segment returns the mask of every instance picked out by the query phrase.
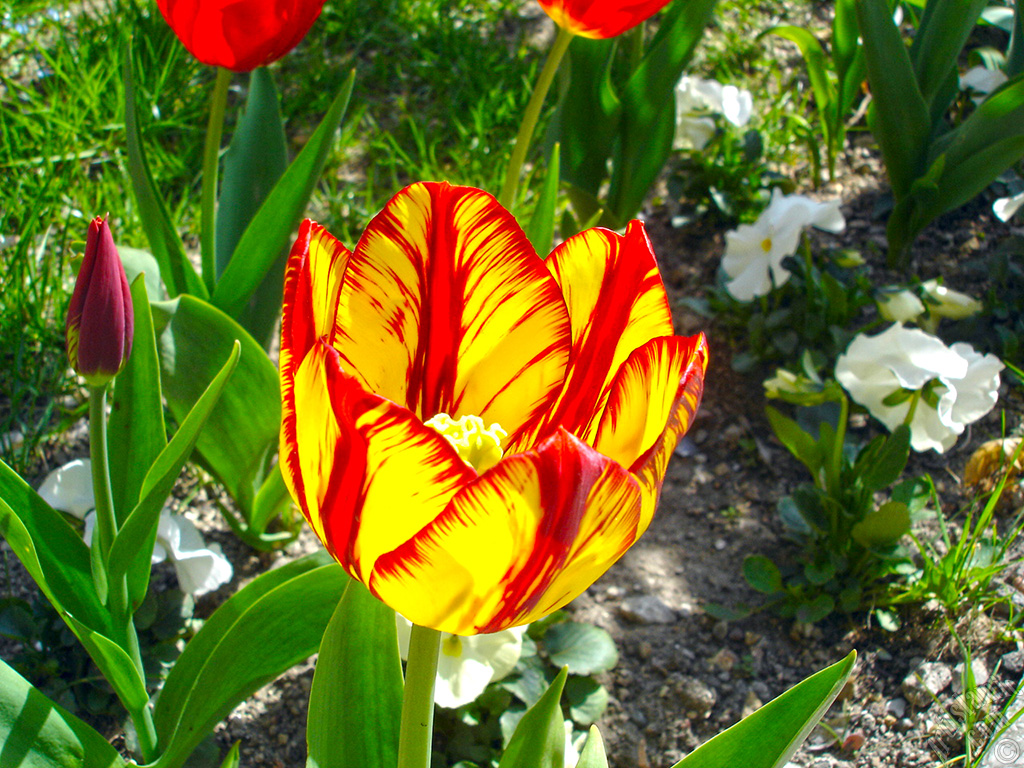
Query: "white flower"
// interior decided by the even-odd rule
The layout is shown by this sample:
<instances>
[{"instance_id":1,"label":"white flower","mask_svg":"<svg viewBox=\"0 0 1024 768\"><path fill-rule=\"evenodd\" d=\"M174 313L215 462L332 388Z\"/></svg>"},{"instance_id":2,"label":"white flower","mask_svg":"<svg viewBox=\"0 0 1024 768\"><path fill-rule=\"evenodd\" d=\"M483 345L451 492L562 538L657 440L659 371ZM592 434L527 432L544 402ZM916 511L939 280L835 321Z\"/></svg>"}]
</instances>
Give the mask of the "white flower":
<instances>
[{"instance_id":1,"label":"white flower","mask_svg":"<svg viewBox=\"0 0 1024 768\"><path fill-rule=\"evenodd\" d=\"M160 514L156 541L151 560L154 565L169 557L174 566L181 590L197 596L213 591L233 577L232 565L224 556L218 543L206 544L197 528L188 518L165 509ZM49 473L39 488L39 495L52 507L84 520L85 526L83 538L90 545L95 524L94 499L90 459L77 459Z\"/></svg>"},{"instance_id":2,"label":"white flower","mask_svg":"<svg viewBox=\"0 0 1024 768\"><path fill-rule=\"evenodd\" d=\"M455 708L474 701L490 683L502 679L512 672L519 660L522 650L522 639L527 627L523 626L494 633L464 636L442 632L435 688L435 704L447 708ZM396 612L396 620L400 653L403 660L407 660L412 623Z\"/></svg>"},{"instance_id":3,"label":"white flower","mask_svg":"<svg viewBox=\"0 0 1024 768\"><path fill-rule=\"evenodd\" d=\"M978 300L964 293L950 289L942 285L937 279L933 279L922 283L921 288L930 313L937 316L956 320L963 319L975 315L983 309L983 304Z\"/></svg>"},{"instance_id":4,"label":"white flower","mask_svg":"<svg viewBox=\"0 0 1024 768\"><path fill-rule=\"evenodd\" d=\"M676 132L674 144L675 148L693 148L701 151L715 133L716 125L708 113L721 114L733 125L741 127L749 123L753 110L753 100L750 92L731 85L723 85L719 82L686 75L681 78L676 87Z\"/></svg>"},{"instance_id":5,"label":"white flower","mask_svg":"<svg viewBox=\"0 0 1024 768\"><path fill-rule=\"evenodd\" d=\"M769 293L774 285L781 285L788 280L790 272L781 266L783 259L795 252L803 229L809 225L834 233L844 230L845 221L839 209L839 200L820 203L800 195L783 195L776 187L769 205L754 224L740 226L735 230L726 233L726 247L722 267L731 280L725 284L729 293L740 301L749 301L756 297Z\"/></svg>"},{"instance_id":6,"label":"white flower","mask_svg":"<svg viewBox=\"0 0 1024 768\"><path fill-rule=\"evenodd\" d=\"M993 212L1002 222L1008 222L1022 205L1024 205L1024 191L1014 196L996 199L993 204Z\"/></svg>"},{"instance_id":7,"label":"white flower","mask_svg":"<svg viewBox=\"0 0 1024 768\"><path fill-rule=\"evenodd\" d=\"M1000 69L991 69L981 66L975 66L963 74L959 79L960 90L973 90L977 95L972 96L972 100L977 104L982 102L987 95L998 88L1008 80L1007 75Z\"/></svg>"},{"instance_id":8,"label":"white flower","mask_svg":"<svg viewBox=\"0 0 1024 768\"><path fill-rule=\"evenodd\" d=\"M941 453L951 447L967 425L988 413L996 404L1003 365L993 354L980 355L967 343L957 343L949 348L939 339L918 329L910 329L897 324L874 336L858 335L836 362L835 376L852 398L892 430L905 421L914 397L892 398L903 389L912 392L924 390L918 401L910 424L911 446L919 452L931 449Z\"/></svg>"},{"instance_id":9,"label":"white flower","mask_svg":"<svg viewBox=\"0 0 1024 768\"><path fill-rule=\"evenodd\" d=\"M924 304L913 291L906 289L882 289L875 296L880 316L885 320L892 322L915 322L925 311Z\"/></svg>"},{"instance_id":10,"label":"white flower","mask_svg":"<svg viewBox=\"0 0 1024 768\"><path fill-rule=\"evenodd\" d=\"M563 763L564 768L574 768L578 764L581 752L587 739L587 733L580 734L575 740L573 739L574 725L572 720L564 720L565 736L564 758Z\"/></svg>"}]
</instances>

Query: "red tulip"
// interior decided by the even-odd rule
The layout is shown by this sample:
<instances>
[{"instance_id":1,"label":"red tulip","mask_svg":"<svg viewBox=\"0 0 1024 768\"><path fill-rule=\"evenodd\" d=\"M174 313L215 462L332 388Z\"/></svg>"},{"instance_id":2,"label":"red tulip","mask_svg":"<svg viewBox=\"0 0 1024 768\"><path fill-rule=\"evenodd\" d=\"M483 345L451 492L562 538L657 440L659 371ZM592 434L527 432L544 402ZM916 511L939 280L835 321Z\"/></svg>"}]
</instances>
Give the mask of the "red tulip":
<instances>
[{"instance_id":1,"label":"red tulip","mask_svg":"<svg viewBox=\"0 0 1024 768\"><path fill-rule=\"evenodd\" d=\"M591 38L610 38L619 35L636 26L652 16L667 4L670 0L539 0L541 7L557 24L575 35Z\"/></svg>"},{"instance_id":2,"label":"red tulip","mask_svg":"<svg viewBox=\"0 0 1024 768\"><path fill-rule=\"evenodd\" d=\"M127 279L108 224L103 217L97 217L90 223L85 254L69 306L66 324L66 339L70 365L94 388L106 383L122 369L130 354L133 337L133 307Z\"/></svg>"},{"instance_id":3,"label":"red tulip","mask_svg":"<svg viewBox=\"0 0 1024 768\"><path fill-rule=\"evenodd\" d=\"M290 51L306 34L321 12L324 0L156 0L162 15L184 45L198 60L210 65L223 67L238 72L245 72L275 61Z\"/></svg>"}]
</instances>

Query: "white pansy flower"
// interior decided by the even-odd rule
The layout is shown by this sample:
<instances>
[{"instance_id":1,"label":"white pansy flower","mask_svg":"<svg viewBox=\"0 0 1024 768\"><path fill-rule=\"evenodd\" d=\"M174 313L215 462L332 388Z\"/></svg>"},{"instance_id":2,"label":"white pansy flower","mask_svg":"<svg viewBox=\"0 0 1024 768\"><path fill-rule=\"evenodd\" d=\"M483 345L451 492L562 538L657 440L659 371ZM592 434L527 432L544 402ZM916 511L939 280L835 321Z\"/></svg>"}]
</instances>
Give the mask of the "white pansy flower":
<instances>
[{"instance_id":1,"label":"white pansy flower","mask_svg":"<svg viewBox=\"0 0 1024 768\"><path fill-rule=\"evenodd\" d=\"M960 76L959 81L960 89L974 91L977 95L971 97L976 104L981 103L988 94L996 90L1008 80L1007 75L1000 69L991 69L981 66L975 66Z\"/></svg>"},{"instance_id":2,"label":"white pansy flower","mask_svg":"<svg viewBox=\"0 0 1024 768\"><path fill-rule=\"evenodd\" d=\"M884 289L877 292L875 298L879 313L884 320L891 322L915 322L925 311L925 305L911 289Z\"/></svg>"},{"instance_id":3,"label":"white pansy flower","mask_svg":"<svg viewBox=\"0 0 1024 768\"><path fill-rule=\"evenodd\" d=\"M720 114L733 125L743 128L749 121L753 112L753 100L750 92L732 85L723 85L717 81L686 75L681 78L676 87L676 131L674 144L675 148L690 148L701 150L715 133L716 125L709 113Z\"/></svg>"},{"instance_id":4,"label":"white pansy flower","mask_svg":"<svg viewBox=\"0 0 1024 768\"><path fill-rule=\"evenodd\" d=\"M512 672L519 660L522 650L522 640L527 627L521 626L494 633L465 636L442 632L435 686L435 704L447 708L456 708L474 701L490 683L502 679ZM396 612L396 621L401 658L407 661L412 623Z\"/></svg>"},{"instance_id":5,"label":"white pansy flower","mask_svg":"<svg viewBox=\"0 0 1024 768\"><path fill-rule=\"evenodd\" d=\"M784 195L776 188L773 192L770 204L753 224L741 225L735 230L726 233L726 246L722 267L731 280L726 283L726 290L739 301L749 301L759 296L768 294L774 285L779 286L788 280L791 273L782 266L782 260L796 252L802 231L810 225L836 234L845 228L845 220L839 209L840 200L820 203L802 195Z\"/></svg>"},{"instance_id":6,"label":"white pansy flower","mask_svg":"<svg viewBox=\"0 0 1024 768\"><path fill-rule=\"evenodd\" d=\"M988 413L996 404L1003 365L994 355L977 353L968 343L957 343L949 348L938 338L918 329L910 329L897 324L874 336L858 335L836 362L835 377L852 397L892 431L905 420L913 402L917 400L910 426L912 449L921 452L930 449L942 453L954 444L967 425ZM899 398L900 391L909 392L908 396ZM912 394L919 390L924 390L918 398Z\"/></svg>"},{"instance_id":7,"label":"white pansy flower","mask_svg":"<svg viewBox=\"0 0 1024 768\"><path fill-rule=\"evenodd\" d=\"M964 293L950 289L943 285L935 278L922 283L921 288L927 304L929 312L937 316L957 320L973 316L983 309L982 302Z\"/></svg>"},{"instance_id":8,"label":"white pansy flower","mask_svg":"<svg viewBox=\"0 0 1024 768\"><path fill-rule=\"evenodd\" d=\"M207 544L194 524L184 516L165 509L161 511L151 562L155 564L169 558L175 567L180 589L184 592L198 596L211 592L230 580L233 575L232 565L224 556L218 543ZM49 473L39 488L39 495L53 508L71 514L85 522L83 537L86 543L91 544L95 523L94 498L90 459L77 459Z\"/></svg>"},{"instance_id":9,"label":"white pansy flower","mask_svg":"<svg viewBox=\"0 0 1024 768\"><path fill-rule=\"evenodd\" d=\"M587 739L587 733L581 734L573 739L574 725L572 720L564 720L565 736L565 743L563 764L564 768L575 768L579 761L581 752Z\"/></svg>"},{"instance_id":10,"label":"white pansy flower","mask_svg":"<svg viewBox=\"0 0 1024 768\"><path fill-rule=\"evenodd\" d=\"M1020 208L1024 203L1024 190L1020 193L1013 196L997 199L993 204L993 211L997 218L1004 222L1008 222Z\"/></svg>"}]
</instances>

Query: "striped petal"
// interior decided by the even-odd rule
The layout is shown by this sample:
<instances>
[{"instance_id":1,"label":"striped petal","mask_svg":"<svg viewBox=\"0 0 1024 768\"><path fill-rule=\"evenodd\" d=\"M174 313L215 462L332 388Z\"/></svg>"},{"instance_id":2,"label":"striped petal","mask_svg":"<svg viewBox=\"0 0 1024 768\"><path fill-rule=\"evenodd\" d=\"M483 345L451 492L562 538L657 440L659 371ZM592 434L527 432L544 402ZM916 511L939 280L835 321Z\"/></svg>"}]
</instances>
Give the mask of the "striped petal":
<instances>
[{"instance_id":1,"label":"striped petal","mask_svg":"<svg viewBox=\"0 0 1024 768\"><path fill-rule=\"evenodd\" d=\"M496 631L531 622L567 604L607 570L636 539L640 515L640 491L630 474L562 429L557 431L535 450L507 457L456 496L442 515L411 540L378 560L369 586L379 597L415 623L462 635Z\"/></svg>"},{"instance_id":2,"label":"striped petal","mask_svg":"<svg viewBox=\"0 0 1024 768\"><path fill-rule=\"evenodd\" d=\"M706 340L702 333L692 337L672 337L653 340L635 352L619 372L601 422L596 449L629 469L638 478L643 496L641 532L645 530L653 516L669 459L679 439L688 431L700 402L708 358Z\"/></svg>"},{"instance_id":3,"label":"striped petal","mask_svg":"<svg viewBox=\"0 0 1024 768\"><path fill-rule=\"evenodd\" d=\"M355 577L367 583L375 559L407 540L440 514L458 490L477 477L476 472L462 461L449 442L402 407L363 389L357 380L342 369L338 353L321 340L306 356L296 371L291 400L285 400L281 447L283 477L315 532L334 557Z\"/></svg>"},{"instance_id":4,"label":"striped petal","mask_svg":"<svg viewBox=\"0 0 1024 768\"><path fill-rule=\"evenodd\" d=\"M555 250L546 262L562 291L570 317L573 347L564 386L556 408L551 412L548 424L561 426L592 445L614 379L620 367L633 351L653 338L673 335L671 313L650 242L640 221L629 223L625 236L600 228L587 230L567 240Z\"/></svg>"},{"instance_id":5,"label":"striped petal","mask_svg":"<svg viewBox=\"0 0 1024 768\"><path fill-rule=\"evenodd\" d=\"M541 7L557 24L576 35L600 39L614 37L636 26L652 16L670 1L666 0L540 0Z\"/></svg>"},{"instance_id":6,"label":"striped petal","mask_svg":"<svg viewBox=\"0 0 1024 768\"><path fill-rule=\"evenodd\" d=\"M474 414L513 433L550 405L562 380L569 353L569 326L562 295L512 216L490 195L479 190L440 183L418 183L398 193L372 221L358 243L348 269L338 312L341 332L336 343L347 369L358 375L368 388L402 405L425 420L443 411L454 416Z\"/></svg>"}]
</instances>

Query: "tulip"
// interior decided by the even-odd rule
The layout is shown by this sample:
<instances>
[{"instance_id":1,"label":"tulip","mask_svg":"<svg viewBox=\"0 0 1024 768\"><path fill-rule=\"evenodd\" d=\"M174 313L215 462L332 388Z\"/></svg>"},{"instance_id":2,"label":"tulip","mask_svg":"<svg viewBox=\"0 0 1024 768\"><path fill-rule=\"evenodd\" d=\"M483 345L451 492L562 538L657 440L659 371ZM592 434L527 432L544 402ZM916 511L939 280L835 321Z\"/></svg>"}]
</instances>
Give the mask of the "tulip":
<instances>
[{"instance_id":1,"label":"tulip","mask_svg":"<svg viewBox=\"0 0 1024 768\"><path fill-rule=\"evenodd\" d=\"M87 384L93 388L105 385L122 369L130 354L133 337L133 307L126 275L106 220L98 216L90 223L85 253L69 306L66 322L66 338L69 361L72 368L85 378Z\"/></svg>"},{"instance_id":2,"label":"tulip","mask_svg":"<svg viewBox=\"0 0 1024 768\"><path fill-rule=\"evenodd\" d=\"M541 7L559 26L575 35L591 38L609 38L617 36L640 24L663 8L670 0L641 0L637 2L623 2L619 0L539 0Z\"/></svg>"},{"instance_id":3,"label":"tulip","mask_svg":"<svg viewBox=\"0 0 1024 768\"><path fill-rule=\"evenodd\" d=\"M161 14L183 44L195 58L208 65L223 67L236 72L247 72L281 58L301 41L321 12L324 0L156 0Z\"/></svg>"},{"instance_id":4,"label":"tulip","mask_svg":"<svg viewBox=\"0 0 1024 768\"><path fill-rule=\"evenodd\" d=\"M707 354L704 336L674 337L669 304L643 224L632 221L623 236L597 227L570 238L542 262L510 213L485 191L439 183L417 183L398 193L368 225L352 253L314 222L304 222L289 257L285 281L280 365L283 403L280 467L293 498L329 552L377 597L419 626L461 635L495 632L534 621L565 605L607 570L649 526L673 446L691 423L702 393Z\"/></svg>"}]
</instances>

